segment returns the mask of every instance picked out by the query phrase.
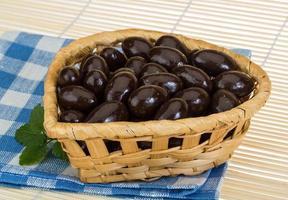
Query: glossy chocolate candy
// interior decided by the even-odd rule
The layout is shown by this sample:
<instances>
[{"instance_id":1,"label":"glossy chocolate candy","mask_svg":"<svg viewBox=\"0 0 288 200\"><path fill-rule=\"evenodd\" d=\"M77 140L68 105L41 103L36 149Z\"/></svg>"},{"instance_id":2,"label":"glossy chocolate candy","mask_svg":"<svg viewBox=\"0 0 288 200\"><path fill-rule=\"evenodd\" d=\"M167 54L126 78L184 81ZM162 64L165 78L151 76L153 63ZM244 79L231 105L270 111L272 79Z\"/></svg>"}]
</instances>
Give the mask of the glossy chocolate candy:
<instances>
[{"instance_id":1,"label":"glossy chocolate candy","mask_svg":"<svg viewBox=\"0 0 288 200\"><path fill-rule=\"evenodd\" d=\"M151 49L149 53L150 57L150 62L153 62L161 65L167 69L169 71L173 69L174 67L181 66L187 63L187 59L185 55L176 49L171 48L169 47L165 47L159 46Z\"/></svg>"},{"instance_id":2,"label":"glossy chocolate candy","mask_svg":"<svg viewBox=\"0 0 288 200\"><path fill-rule=\"evenodd\" d=\"M108 48L104 48L100 53L100 56L104 58L106 62L109 67L110 71L114 71L122 67L124 67L125 63L126 63L127 59L125 55L115 48L111 47L106 47Z\"/></svg>"},{"instance_id":3,"label":"glossy chocolate candy","mask_svg":"<svg viewBox=\"0 0 288 200\"><path fill-rule=\"evenodd\" d=\"M142 70L144 65L145 65L146 61L143 57L138 56L134 56L134 57L129 58L127 62L126 63L125 67L128 68L132 69L134 72L137 78L139 76Z\"/></svg>"},{"instance_id":4,"label":"glossy chocolate candy","mask_svg":"<svg viewBox=\"0 0 288 200\"><path fill-rule=\"evenodd\" d=\"M192 116L192 117L196 116L200 116L206 113L208 107L210 102L210 98L208 93L203 89L198 87L190 87L179 92L174 96L185 100L187 102L189 111L188 116Z\"/></svg>"},{"instance_id":5,"label":"glossy chocolate candy","mask_svg":"<svg viewBox=\"0 0 288 200\"><path fill-rule=\"evenodd\" d=\"M143 38L139 37L127 37L122 43L122 48L127 57L140 56L146 59L147 61L149 58L149 52L152 47L152 45L150 42Z\"/></svg>"},{"instance_id":6,"label":"glossy chocolate candy","mask_svg":"<svg viewBox=\"0 0 288 200\"><path fill-rule=\"evenodd\" d=\"M110 78L111 78L117 74L121 72L126 72L131 73L135 75L134 71L132 69L125 67L121 68L120 68L115 71L110 73Z\"/></svg>"},{"instance_id":7,"label":"glossy chocolate candy","mask_svg":"<svg viewBox=\"0 0 288 200\"><path fill-rule=\"evenodd\" d=\"M211 91L212 87L212 81L211 81L209 76L202 70L198 68L188 65L183 65L185 66L180 66L173 69L173 73L178 76L182 80L184 87L184 88L195 87L200 87L204 89L208 92Z\"/></svg>"},{"instance_id":8,"label":"glossy chocolate candy","mask_svg":"<svg viewBox=\"0 0 288 200\"><path fill-rule=\"evenodd\" d=\"M253 91L255 84L254 80L247 74L243 72L237 71L229 71L220 74L214 79L213 84L214 82L214 87L216 90L221 89L225 89L231 92L236 95L236 96L241 97L247 96Z\"/></svg>"},{"instance_id":9,"label":"glossy chocolate candy","mask_svg":"<svg viewBox=\"0 0 288 200\"><path fill-rule=\"evenodd\" d=\"M158 86L153 85L149 85L147 86L142 86L135 90L130 96L128 100L128 104L130 112L132 115L138 118L145 119L152 119L157 110L167 99L167 94L166 90Z\"/></svg>"},{"instance_id":10,"label":"glossy chocolate candy","mask_svg":"<svg viewBox=\"0 0 288 200\"><path fill-rule=\"evenodd\" d=\"M184 54L184 55L188 55L189 50L179 39L174 36L170 35L165 35L161 36L155 43L155 46L164 46L173 48L178 50Z\"/></svg>"},{"instance_id":11,"label":"glossy chocolate candy","mask_svg":"<svg viewBox=\"0 0 288 200\"><path fill-rule=\"evenodd\" d=\"M184 118L188 116L188 106L185 100L184 100L180 98L173 98L171 99L160 107L155 116L154 119L159 120L165 120L163 119L174 120Z\"/></svg>"},{"instance_id":12,"label":"glossy chocolate candy","mask_svg":"<svg viewBox=\"0 0 288 200\"><path fill-rule=\"evenodd\" d=\"M103 72L106 76L109 75L109 69L105 60L101 57L97 55L90 55L92 56L88 56L86 59L85 58L81 64L80 69L81 77L83 77L88 73L91 71L95 70L99 70Z\"/></svg>"},{"instance_id":13,"label":"glossy chocolate candy","mask_svg":"<svg viewBox=\"0 0 288 200\"><path fill-rule=\"evenodd\" d=\"M97 99L93 92L92 92L81 86L77 86L71 85L69 86L63 87L60 92L58 97L60 106L61 107L65 109L70 109L82 111L86 111L92 108L97 105Z\"/></svg>"},{"instance_id":14,"label":"glossy chocolate candy","mask_svg":"<svg viewBox=\"0 0 288 200\"><path fill-rule=\"evenodd\" d=\"M71 67L67 67L63 69L62 69L59 74L57 82L57 84L59 87L63 87L69 85L76 85L80 83L80 79L79 72L76 68Z\"/></svg>"},{"instance_id":15,"label":"glossy chocolate candy","mask_svg":"<svg viewBox=\"0 0 288 200\"><path fill-rule=\"evenodd\" d=\"M192 62L191 60L192 65L197 67L201 69L207 73L209 75L215 77L219 74L226 71L234 70L238 70L239 68L235 61L228 55L222 52L210 49L205 49L197 52L194 54Z\"/></svg>"},{"instance_id":16,"label":"glossy chocolate candy","mask_svg":"<svg viewBox=\"0 0 288 200\"><path fill-rule=\"evenodd\" d=\"M147 75L142 77L140 80L140 84L143 85L156 85L166 89L169 95L172 95L178 91L182 89L182 82L180 78L173 74L164 72L162 72L160 73Z\"/></svg>"},{"instance_id":17,"label":"glossy chocolate candy","mask_svg":"<svg viewBox=\"0 0 288 200\"><path fill-rule=\"evenodd\" d=\"M101 122L105 123L108 122L123 121L127 121L129 118L129 114L127 109L125 105L120 102L116 101L111 101L113 102L105 102L100 105L90 112L86 119L85 118L85 122L92 123Z\"/></svg>"},{"instance_id":18,"label":"glossy chocolate candy","mask_svg":"<svg viewBox=\"0 0 288 200\"><path fill-rule=\"evenodd\" d=\"M110 79L106 87L105 92L105 100L108 101L117 101L126 102L131 92L137 88L137 79L134 74L133 74L130 72L120 72L118 73Z\"/></svg>"},{"instance_id":19,"label":"glossy chocolate candy","mask_svg":"<svg viewBox=\"0 0 288 200\"><path fill-rule=\"evenodd\" d=\"M107 84L107 78L105 74L101 71L99 70L95 70L86 74L85 78L84 76L83 85L84 87L92 91L93 91L96 96L102 95L104 91Z\"/></svg>"},{"instance_id":20,"label":"glossy chocolate candy","mask_svg":"<svg viewBox=\"0 0 288 200\"><path fill-rule=\"evenodd\" d=\"M231 109L239 105L240 102L234 94L226 90L222 89L216 91L212 97L210 108L210 112L213 113L217 113L226 111Z\"/></svg>"},{"instance_id":21,"label":"glossy chocolate candy","mask_svg":"<svg viewBox=\"0 0 288 200\"><path fill-rule=\"evenodd\" d=\"M61 113L59 119L60 123L61 122L78 123L83 121L84 117L85 117L83 113L75 110L67 110L62 112Z\"/></svg>"},{"instance_id":22,"label":"glossy chocolate candy","mask_svg":"<svg viewBox=\"0 0 288 200\"><path fill-rule=\"evenodd\" d=\"M165 68L158 64L154 63L148 63L144 65L139 77L142 77L146 75L158 73L163 72L168 72Z\"/></svg>"},{"instance_id":23,"label":"glossy chocolate candy","mask_svg":"<svg viewBox=\"0 0 288 200\"><path fill-rule=\"evenodd\" d=\"M193 49L191 50L190 50L188 55L187 56L188 63L191 65L193 65L193 63L194 57L199 50L200 49Z\"/></svg>"}]
</instances>

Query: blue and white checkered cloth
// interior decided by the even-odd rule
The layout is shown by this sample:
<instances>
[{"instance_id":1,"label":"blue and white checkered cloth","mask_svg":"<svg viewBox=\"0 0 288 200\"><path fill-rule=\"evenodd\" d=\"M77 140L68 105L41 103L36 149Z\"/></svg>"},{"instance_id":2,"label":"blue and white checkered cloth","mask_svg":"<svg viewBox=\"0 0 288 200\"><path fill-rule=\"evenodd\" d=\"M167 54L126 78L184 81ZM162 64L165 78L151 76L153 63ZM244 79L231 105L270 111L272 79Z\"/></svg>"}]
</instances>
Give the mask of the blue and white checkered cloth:
<instances>
[{"instance_id":1,"label":"blue and white checkered cloth","mask_svg":"<svg viewBox=\"0 0 288 200\"><path fill-rule=\"evenodd\" d=\"M43 94L43 81L49 65L58 50L62 47L68 44L72 40L51 37L20 32L6 32L0 39L0 185L21 188L34 187L51 190L58 190L75 192L79 193L81 192L98 195L103 195L135 199L217 199L218 197L226 166L225 164L197 176L190 177L186 176L170 177L165 177L153 182L141 182L141 181L105 184L85 184L80 182L77 177L77 170L70 167L68 163L50 156L40 164L32 166L26 167L19 166L18 162L20 153L23 147L15 141L14 136L15 131L24 123L28 121L30 113L34 106L41 102ZM236 51L250 57L250 51L238 49Z\"/></svg>"}]
</instances>

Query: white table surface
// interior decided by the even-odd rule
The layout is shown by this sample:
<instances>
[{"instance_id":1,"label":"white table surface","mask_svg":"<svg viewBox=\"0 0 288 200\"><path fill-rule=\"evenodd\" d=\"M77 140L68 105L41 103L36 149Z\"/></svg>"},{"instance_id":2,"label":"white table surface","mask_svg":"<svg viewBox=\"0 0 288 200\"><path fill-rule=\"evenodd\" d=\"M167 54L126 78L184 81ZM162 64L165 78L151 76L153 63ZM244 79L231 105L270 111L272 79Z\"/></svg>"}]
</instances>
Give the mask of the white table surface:
<instances>
[{"instance_id":1,"label":"white table surface","mask_svg":"<svg viewBox=\"0 0 288 200\"><path fill-rule=\"evenodd\" d=\"M253 118L251 127L241 146L235 153L230 162L221 193L221 199L241 199L281 200L288 199L288 81L288 0L166 0L142 0L138 1L130 0L52 0L41 1L37 0L0 0L0 32L11 30L25 31L61 37L77 38L101 31L132 27L142 28L181 33L192 37L199 38L230 48L235 47L251 49L253 53L253 61L261 65L268 72L273 84L272 96L266 106ZM21 190L1 187L0 192L0 200L21 199L25 200L52 199L64 200L73 199L105 199L102 197L60 192L53 192L37 190Z\"/></svg>"}]
</instances>

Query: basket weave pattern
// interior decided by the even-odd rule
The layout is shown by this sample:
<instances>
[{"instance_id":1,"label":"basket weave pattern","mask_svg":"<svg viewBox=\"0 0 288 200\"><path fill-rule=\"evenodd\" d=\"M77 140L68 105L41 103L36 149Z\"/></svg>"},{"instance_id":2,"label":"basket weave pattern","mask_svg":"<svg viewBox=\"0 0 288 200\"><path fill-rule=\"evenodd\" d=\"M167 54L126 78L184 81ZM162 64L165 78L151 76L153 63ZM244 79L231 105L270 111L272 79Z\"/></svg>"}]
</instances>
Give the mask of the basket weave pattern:
<instances>
[{"instance_id":1,"label":"basket weave pattern","mask_svg":"<svg viewBox=\"0 0 288 200\"><path fill-rule=\"evenodd\" d=\"M44 124L48 136L57 139L67 153L72 166L80 169L80 180L92 183L126 181L140 179L148 179L181 174L188 175L198 174L223 163L230 158L234 150L238 147L249 127L251 118L265 103L269 96L271 88L270 80L264 70L243 56L236 54L229 50L206 42L174 34L179 39L190 49L213 49L224 52L232 57L244 71L254 77L258 84L253 97L239 106L228 111L203 117L156 121L134 122L90 123L79 123L75 124L58 122L58 109L56 93L56 88L58 73L63 67L79 63L81 59L96 49L97 53L106 46L114 46L129 36L139 36L154 41L166 33L137 29L128 29L118 31L98 33L75 41L59 51L49 69L45 83L44 106L45 113ZM104 139L119 141L121 145L121 150L109 153L104 143ZM183 138L182 146L168 148L169 138ZM152 148L144 150L138 149L137 141L147 141L152 142ZM84 140L91 155L86 155L75 140Z\"/></svg>"}]
</instances>

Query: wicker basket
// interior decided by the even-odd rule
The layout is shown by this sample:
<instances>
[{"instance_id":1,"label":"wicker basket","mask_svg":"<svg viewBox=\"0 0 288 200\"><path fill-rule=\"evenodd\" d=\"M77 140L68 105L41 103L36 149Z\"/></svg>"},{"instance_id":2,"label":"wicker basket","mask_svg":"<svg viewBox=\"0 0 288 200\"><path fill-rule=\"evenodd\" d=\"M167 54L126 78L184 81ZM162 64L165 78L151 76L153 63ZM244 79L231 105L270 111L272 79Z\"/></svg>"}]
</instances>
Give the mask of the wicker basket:
<instances>
[{"instance_id":1,"label":"wicker basket","mask_svg":"<svg viewBox=\"0 0 288 200\"><path fill-rule=\"evenodd\" d=\"M267 74L258 66L243 56L236 54L229 50L203 41L173 34L191 49L214 49L224 52L234 58L241 68L257 80L258 84L252 98L232 110L203 117L170 120L135 122L89 123L81 123L75 124L58 122L58 110L56 92L56 85L58 73L63 67L79 63L82 58L93 51L99 51L104 47L117 45L126 38L132 36L139 36L154 41L165 33L138 29L128 29L117 31L100 33L76 40L66 47L60 50L49 69L45 84L44 106L45 112L45 120L44 125L49 137L57 139L67 153L72 166L80 169L80 181L92 183L126 181L140 179L145 180L165 176L170 176L182 174L187 175L196 175L221 164L229 159L242 140L249 126L251 117L264 105L270 94L271 85ZM109 153L104 143L103 139L120 142L122 150ZM182 146L168 148L169 138L183 138ZM144 150L138 148L137 141L152 141L152 148ZM85 154L76 140L84 140L91 155Z\"/></svg>"}]
</instances>

